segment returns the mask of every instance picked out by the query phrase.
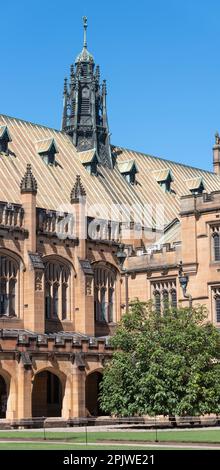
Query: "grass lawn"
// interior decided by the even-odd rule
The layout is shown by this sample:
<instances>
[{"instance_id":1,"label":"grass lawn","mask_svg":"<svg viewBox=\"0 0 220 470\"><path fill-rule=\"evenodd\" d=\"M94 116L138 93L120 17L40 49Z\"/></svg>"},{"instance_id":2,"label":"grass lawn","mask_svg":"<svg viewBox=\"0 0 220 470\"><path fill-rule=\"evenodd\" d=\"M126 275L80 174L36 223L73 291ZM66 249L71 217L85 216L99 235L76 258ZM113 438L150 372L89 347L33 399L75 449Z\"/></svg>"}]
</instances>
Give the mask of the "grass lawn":
<instances>
[{"instance_id":1,"label":"grass lawn","mask_svg":"<svg viewBox=\"0 0 220 470\"><path fill-rule=\"evenodd\" d=\"M146 451L151 450L152 452L155 450L187 450L189 449L185 448L178 449L177 447L173 448L171 447L167 448L159 447L151 447L147 446L145 447L137 446L139 447L131 446L127 446L117 445L113 446L109 445L108 446L100 445L89 445L87 446L71 444L68 443L64 444L43 443L45 442L39 443L15 443L17 442L12 443L7 442L5 443L0 443L0 451L9 450L66 450L70 451L81 450L109 450L107 451L114 450L123 450L127 451L132 450L144 450ZM195 449L196 450L206 450L205 448L203 449ZM191 449L189 450L195 450Z\"/></svg>"},{"instance_id":2,"label":"grass lawn","mask_svg":"<svg viewBox=\"0 0 220 470\"><path fill-rule=\"evenodd\" d=\"M220 443L220 430L210 430L180 431L161 431L157 430L157 439L161 442L165 441L186 442L197 442ZM91 432L87 429L88 442L93 443L106 440L109 441L114 440L121 441L150 441L154 442L156 434L155 431L144 432L120 431L98 432ZM85 442L85 432L55 432L46 430L46 438L49 440L58 440L60 439L68 441L72 443ZM29 439L33 440L38 439L43 439L43 431L29 432L28 430L22 431L0 431L0 439Z\"/></svg>"}]
</instances>

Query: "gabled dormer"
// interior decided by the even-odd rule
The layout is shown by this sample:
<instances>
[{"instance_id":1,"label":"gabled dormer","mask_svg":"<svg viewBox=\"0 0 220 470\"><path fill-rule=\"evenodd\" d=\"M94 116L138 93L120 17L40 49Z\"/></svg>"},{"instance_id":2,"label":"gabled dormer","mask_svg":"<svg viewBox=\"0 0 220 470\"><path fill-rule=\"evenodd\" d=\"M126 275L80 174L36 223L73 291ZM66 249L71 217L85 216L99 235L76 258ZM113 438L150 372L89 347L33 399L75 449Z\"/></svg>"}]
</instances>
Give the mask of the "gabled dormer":
<instances>
[{"instance_id":1,"label":"gabled dormer","mask_svg":"<svg viewBox=\"0 0 220 470\"><path fill-rule=\"evenodd\" d=\"M98 161L97 154L95 149L91 149L91 150L80 152L78 152L78 156L81 162L87 171L90 175L97 175L97 169Z\"/></svg>"},{"instance_id":2,"label":"gabled dormer","mask_svg":"<svg viewBox=\"0 0 220 470\"><path fill-rule=\"evenodd\" d=\"M205 187L204 185L203 178L201 177L197 177L193 178L186 180L186 184L188 188L192 194L200 194L204 191Z\"/></svg>"},{"instance_id":3,"label":"gabled dormer","mask_svg":"<svg viewBox=\"0 0 220 470\"><path fill-rule=\"evenodd\" d=\"M171 191L171 183L174 181L171 170L168 168L162 168L162 169L154 171L153 174L156 180L165 193L166 192L170 193Z\"/></svg>"},{"instance_id":4,"label":"gabled dormer","mask_svg":"<svg viewBox=\"0 0 220 470\"><path fill-rule=\"evenodd\" d=\"M55 165L55 155L60 152L58 152L58 148L57 146L54 138L51 138L42 140L36 142L35 145L37 152L45 163L48 165Z\"/></svg>"},{"instance_id":5,"label":"gabled dormer","mask_svg":"<svg viewBox=\"0 0 220 470\"><path fill-rule=\"evenodd\" d=\"M130 184L135 184L136 179L136 175L139 171L136 163L135 160L131 159L129 159L129 160L117 162L117 164L119 171L127 182Z\"/></svg>"},{"instance_id":6,"label":"gabled dormer","mask_svg":"<svg viewBox=\"0 0 220 470\"><path fill-rule=\"evenodd\" d=\"M0 126L0 152L7 153L8 153L8 143L12 141L9 131L7 126Z\"/></svg>"}]
</instances>

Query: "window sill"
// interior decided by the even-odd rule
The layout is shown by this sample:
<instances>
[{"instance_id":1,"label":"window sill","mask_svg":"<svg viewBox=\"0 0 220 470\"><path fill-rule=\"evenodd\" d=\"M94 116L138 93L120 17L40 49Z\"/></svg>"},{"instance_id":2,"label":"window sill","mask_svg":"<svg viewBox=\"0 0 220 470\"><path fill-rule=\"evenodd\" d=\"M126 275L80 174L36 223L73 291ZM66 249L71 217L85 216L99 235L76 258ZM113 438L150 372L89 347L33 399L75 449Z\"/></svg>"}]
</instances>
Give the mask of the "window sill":
<instances>
[{"instance_id":1,"label":"window sill","mask_svg":"<svg viewBox=\"0 0 220 470\"><path fill-rule=\"evenodd\" d=\"M3 319L18 319L16 315L12 315L2 314L4 315L0 315L0 320Z\"/></svg>"}]
</instances>

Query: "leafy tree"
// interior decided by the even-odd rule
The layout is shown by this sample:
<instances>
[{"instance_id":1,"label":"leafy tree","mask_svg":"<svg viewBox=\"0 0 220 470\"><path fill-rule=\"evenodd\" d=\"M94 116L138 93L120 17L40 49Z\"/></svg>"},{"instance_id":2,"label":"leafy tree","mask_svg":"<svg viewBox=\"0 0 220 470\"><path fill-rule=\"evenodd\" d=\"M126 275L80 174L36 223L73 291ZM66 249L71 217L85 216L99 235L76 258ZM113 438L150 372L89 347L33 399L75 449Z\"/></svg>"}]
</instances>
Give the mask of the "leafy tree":
<instances>
[{"instance_id":1,"label":"leafy tree","mask_svg":"<svg viewBox=\"0 0 220 470\"><path fill-rule=\"evenodd\" d=\"M186 308L174 309L167 307L162 316L157 314L150 303L137 302L133 303L128 314L124 315L111 341L114 350L112 360L106 365L101 386L100 403L102 410L116 416L153 415L200 415L220 412L220 362L220 335L217 329L211 323L207 322L207 311L201 306L192 309Z\"/></svg>"}]
</instances>

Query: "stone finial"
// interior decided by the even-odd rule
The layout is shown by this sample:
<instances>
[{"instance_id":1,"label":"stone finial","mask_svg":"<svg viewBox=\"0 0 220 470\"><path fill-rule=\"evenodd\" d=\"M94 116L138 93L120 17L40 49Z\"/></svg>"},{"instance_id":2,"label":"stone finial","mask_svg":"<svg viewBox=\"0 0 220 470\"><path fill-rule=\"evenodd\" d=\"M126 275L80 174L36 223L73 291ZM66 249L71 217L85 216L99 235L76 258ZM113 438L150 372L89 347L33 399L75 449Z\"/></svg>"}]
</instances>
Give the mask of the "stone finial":
<instances>
[{"instance_id":1,"label":"stone finial","mask_svg":"<svg viewBox=\"0 0 220 470\"><path fill-rule=\"evenodd\" d=\"M86 192L82 184L80 176L81 175L77 175L76 177L76 181L71 192L70 196L70 200L71 204L79 202L80 199L86 197Z\"/></svg>"},{"instance_id":2,"label":"stone finial","mask_svg":"<svg viewBox=\"0 0 220 470\"><path fill-rule=\"evenodd\" d=\"M37 182L35 178L32 173L31 166L31 164L27 164L27 168L25 173L22 179L21 178L20 188L21 194L25 193L29 193L36 194L37 192Z\"/></svg>"},{"instance_id":3,"label":"stone finial","mask_svg":"<svg viewBox=\"0 0 220 470\"><path fill-rule=\"evenodd\" d=\"M215 133L215 144L218 145L220 144L220 139L218 131Z\"/></svg>"}]
</instances>

